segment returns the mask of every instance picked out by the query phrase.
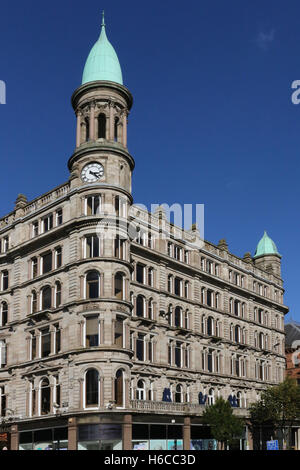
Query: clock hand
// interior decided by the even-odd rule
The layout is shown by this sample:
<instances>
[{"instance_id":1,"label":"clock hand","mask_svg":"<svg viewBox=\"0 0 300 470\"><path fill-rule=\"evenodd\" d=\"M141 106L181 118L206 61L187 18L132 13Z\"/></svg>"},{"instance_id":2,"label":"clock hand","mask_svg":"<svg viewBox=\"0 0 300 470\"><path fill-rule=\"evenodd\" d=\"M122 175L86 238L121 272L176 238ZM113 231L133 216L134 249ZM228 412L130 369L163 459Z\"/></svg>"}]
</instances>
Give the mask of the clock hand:
<instances>
[{"instance_id":1,"label":"clock hand","mask_svg":"<svg viewBox=\"0 0 300 470\"><path fill-rule=\"evenodd\" d=\"M90 174L91 174L96 177L99 178L100 176L100 174L98 173L96 173L90 170Z\"/></svg>"}]
</instances>

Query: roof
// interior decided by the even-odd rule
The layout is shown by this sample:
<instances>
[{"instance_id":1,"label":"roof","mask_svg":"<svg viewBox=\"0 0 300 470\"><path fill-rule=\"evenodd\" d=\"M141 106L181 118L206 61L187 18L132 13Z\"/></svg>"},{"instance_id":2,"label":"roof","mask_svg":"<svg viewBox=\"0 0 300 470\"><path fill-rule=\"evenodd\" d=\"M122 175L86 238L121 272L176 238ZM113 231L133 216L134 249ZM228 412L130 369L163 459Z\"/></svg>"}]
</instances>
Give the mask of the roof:
<instances>
[{"instance_id":1,"label":"roof","mask_svg":"<svg viewBox=\"0 0 300 470\"><path fill-rule=\"evenodd\" d=\"M272 239L268 236L266 231L265 231L263 236L259 242L257 246L254 258L261 256L270 254L274 254L279 255L276 245Z\"/></svg>"},{"instance_id":2,"label":"roof","mask_svg":"<svg viewBox=\"0 0 300 470\"><path fill-rule=\"evenodd\" d=\"M109 41L106 34L106 29L104 19L104 12L100 37L91 50L86 62L83 74L82 84L84 84L95 81L109 81L118 83L123 85L123 80L122 73L118 57L113 47Z\"/></svg>"}]
</instances>

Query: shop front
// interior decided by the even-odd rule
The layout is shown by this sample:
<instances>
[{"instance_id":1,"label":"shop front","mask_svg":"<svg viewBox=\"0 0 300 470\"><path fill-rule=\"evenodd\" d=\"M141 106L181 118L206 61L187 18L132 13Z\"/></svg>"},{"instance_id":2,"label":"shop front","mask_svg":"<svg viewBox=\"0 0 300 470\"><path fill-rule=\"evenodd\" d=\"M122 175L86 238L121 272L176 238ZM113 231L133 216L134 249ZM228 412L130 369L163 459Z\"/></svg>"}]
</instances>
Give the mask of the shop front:
<instances>
[{"instance_id":1,"label":"shop front","mask_svg":"<svg viewBox=\"0 0 300 470\"><path fill-rule=\"evenodd\" d=\"M87 424L78 426L78 450L123 450L122 439L122 423L118 424Z\"/></svg>"},{"instance_id":2,"label":"shop front","mask_svg":"<svg viewBox=\"0 0 300 470\"><path fill-rule=\"evenodd\" d=\"M68 427L59 427L57 428L39 429L35 430L21 431L19 434L19 450L33 450L40 451L64 450L68 450Z\"/></svg>"}]
</instances>

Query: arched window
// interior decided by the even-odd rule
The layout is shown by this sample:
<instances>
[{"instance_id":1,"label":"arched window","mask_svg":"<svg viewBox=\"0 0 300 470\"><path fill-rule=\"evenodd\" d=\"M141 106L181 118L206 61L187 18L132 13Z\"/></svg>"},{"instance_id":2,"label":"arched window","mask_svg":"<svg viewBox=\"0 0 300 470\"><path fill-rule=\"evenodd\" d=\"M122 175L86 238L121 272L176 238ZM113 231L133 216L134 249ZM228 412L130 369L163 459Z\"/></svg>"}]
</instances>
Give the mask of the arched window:
<instances>
[{"instance_id":1,"label":"arched window","mask_svg":"<svg viewBox=\"0 0 300 470\"><path fill-rule=\"evenodd\" d=\"M209 391L208 396L208 403L209 405L213 405L215 401L214 393L214 389L212 387Z\"/></svg>"},{"instance_id":2,"label":"arched window","mask_svg":"<svg viewBox=\"0 0 300 470\"><path fill-rule=\"evenodd\" d=\"M117 407L123 407L124 405L124 396L123 398L124 392L124 373L122 369L119 369L116 374L115 381L115 389L114 391L115 403Z\"/></svg>"},{"instance_id":3,"label":"arched window","mask_svg":"<svg viewBox=\"0 0 300 470\"><path fill-rule=\"evenodd\" d=\"M182 325L182 309L180 307L176 307L175 309L174 322L174 326L179 327L183 326Z\"/></svg>"},{"instance_id":4,"label":"arched window","mask_svg":"<svg viewBox=\"0 0 300 470\"><path fill-rule=\"evenodd\" d=\"M136 301L136 316L139 317L145 317L145 299L142 295L138 295Z\"/></svg>"},{"instance_id":5,"label":"arched window","mask_svg":"<svg viewBox=\"0 0 300 470\"><path fill-rule=\"evenodd\" d=\"M96 271L91 271L87 273L86 278L86 299L95 299L100 297L100 274Z\"/></svg>"},{"instance_id":6,"label":"arched window","mask_svg":"<svg viewBox=\"0 0 300 470\"><path fill-rule=\"evenodd\" d=\"M58 280L55 284L55 307L59 307L61 304L61 284Z\"/></svg>"},{"instance_id":7,"label":"arched window","mask_svg":"<svg viewBox=\"0 0 300 470\"><path fill-rule=\"evenodd\" d=\"M42 310L45 310L51 308L51 304L52 304L51 300L52 295L52 291L50 286L48 286L43 288L41 293L42 297Z\"/></svg>"},{"instance_id":8,"label":"arched window","mask_svg":"<svg viewBox=\"0 0 300 470\"><path fill-rule=\"evenodd\" d=\"M99 372L95 369L90 369L86 372L85 379L85 407L98 407L99 405Z\"/></svg>"},{"instance_id":9,"label":"arched window","mask_svg":"<svg viewBox=\"0 0 300 470\"><path fill-rule=\"evenodd\" d=\"M241 392L237 392L237 396L236 394L237 400L237 407L241 408L242 406L242 396Z\"/></svg>"},{"instance_id":10,"label":"arched window","mask_svg":"<svg viewBox=\"0 0 300 470\"><path fill-rule=\"evenodd\" d=\"M175 392L175 400L173 400L177 403L182 403L183 401L183 386L180 384L179 383L176 387Z\"/></svg>"},{"instance_id":11,"label":"arched window","mask_svg":"<svg viewBox=\"0 0 300 470\"><path fill-rule=\"evenodd\" d=\"M49 380L45 378L41 381L40 386L40 415L45 415L50 413L51 411L51 392Z\"/></svg>"},{"instance_id":12,"label":"arched window","mask_svg":"<svg viewBox=\"0 0 300 470\"><path fill-rule=\"evenodd\" d=\"M207 323L207 335L212 336L214 335L214 319L210 316L209 318L208 316Z\"/></svg>"},{"instance_id":13,"label":"arched window","mask_svg":"<svg viewBox=\"0 0 300 470\"><path fill-rule=\"evenodd\" d=\"M119 133L119 119L120 118L116 117L114 123L114 139L116 143L118 141Z\"/></svg>"},{"instance_id":14,"label":"arched window","mask_svg":"<svg viewBox=\"0 0 300 470\"><path fill-rule=\"evenodd\" d=\"M237 325L235 327L235 341L236 343L240 343L241 341L241 334L240 327L241 326Z\"/></svg>"},{"instance_id":15,"label":"arched window","mask_svg":"<svg viewBox=\"0 0 300 470\"><path fill-rule=\"evenodd\" d=\"M125 300L125 277L123 273L119 272L117 273L116 274L114 279L115 289L115 297L120 300Z\"/></svg>"},{"instance_id":16,"label":"arched window","mask_svg":"<svg viewBox=\"0 0 300 470\"><path fill-rule=\"evenodd\" d=\"M2 302L1 304L0 317L0 326L3 327L8 323L8 304L6 302Z\"/></svg>"},{"instance_id":17,"label":"arched window","mask_svg":"<svg viewBox=\"0 0 300 470\"><path fill-rule=\"evenodd\" d=\"M87 143L90 139L90 126L89 119L87 118L85 118L85 140Z\"/></svg>"},{"instance_id":18,"label":"arched window","mask_svg":"<svg viewBox=\"0 0 300 470\"><path fill-rule=\"evenodd\" d=\"M100 114L98 117L98 136L99 140L101 138L106 139L106 117L104 114Z\"/></svg>"},{"instance_id":19,"label":"arched window","mask_svg":"<svg viewBox=\"0 0 300 470\"><path fill-rule=\"evenodd\" d=\"M139 380L137 384L136 395L136 399L139 400L145 400L146 398L146 389L145 382L143 380Z\"/></svg>"},{"instance_id":20,"label":"arched window","mask_svg":"<svg viewBox=\"0 0 300 470\"><path fill-rule=\"evenodd\" d=\"M260 333L259 336L259 347L260 349L264 349L265 347L265 341L263 333Z\"/></svg>"},{"instance_id":21,"label":"arched window","mask_svg":"<svg viewBox=\"0 0 300 470\"><path fill-rule=\"evenodd\" d=\"M36 291L32 291L31 296L31 305L30 310L31 314L36 313L37 311L37 296Z\"/></svg>"}]
</instances>

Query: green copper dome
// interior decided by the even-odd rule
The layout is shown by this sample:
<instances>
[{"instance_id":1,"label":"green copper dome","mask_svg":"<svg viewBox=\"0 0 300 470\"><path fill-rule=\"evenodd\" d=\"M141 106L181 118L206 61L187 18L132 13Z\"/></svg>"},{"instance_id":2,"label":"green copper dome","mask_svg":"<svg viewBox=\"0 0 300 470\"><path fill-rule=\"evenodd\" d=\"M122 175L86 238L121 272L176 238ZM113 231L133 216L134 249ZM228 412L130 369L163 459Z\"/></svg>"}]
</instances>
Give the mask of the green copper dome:
<instances>
[{"instance_id":1,"label":"green copper dome","mask_svg":"<svg viewBox=\"0 0 300 470\"><path fill-rule=\"evenodd\" d=\"M272 239L268 236L266 230L261 240L259 242L257 246L254 258L256 258L260 256L274 254L279 255L277 248L275 244Z\"/></svg>"},{"instance_id":2,"label":"green copper dome","mask_svg":"<svg viewBox=\"0 0 300 470\"><path fill-rule=\"evenodd\" d=\"M111 81L123 85L122 73L119 61L116 52L106 36L105 24L104 19L104 13L100 37L93 47L86 62L83 74L82 84L95 81Z\"/></svg>"}]
</instances>

